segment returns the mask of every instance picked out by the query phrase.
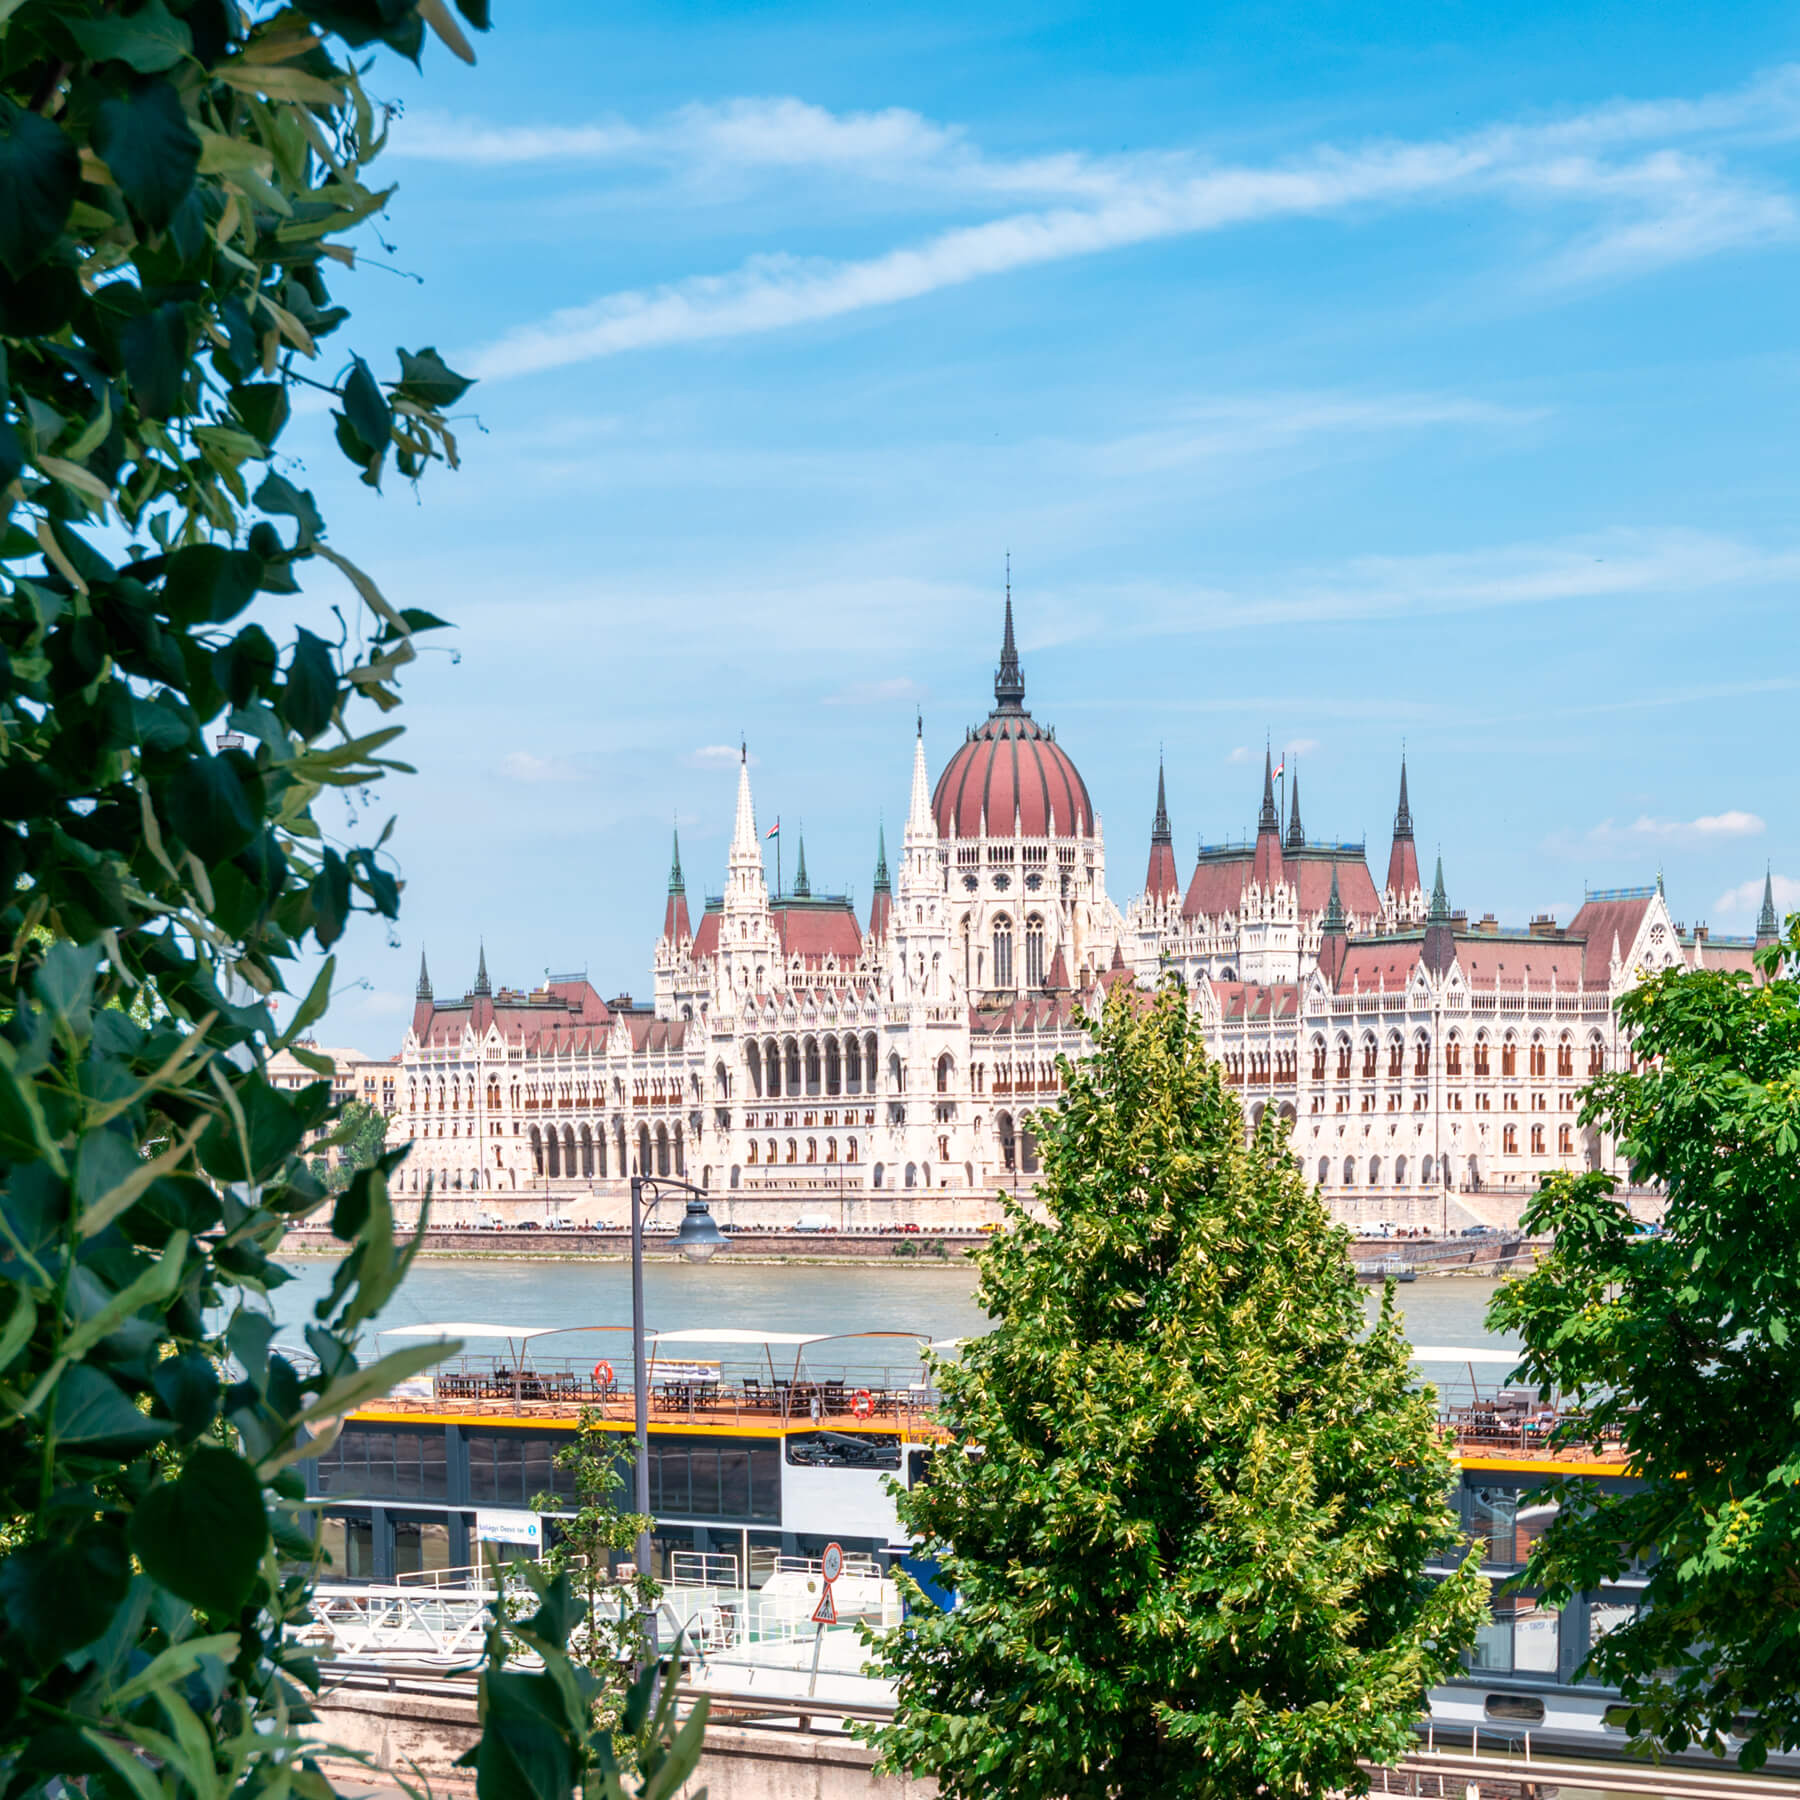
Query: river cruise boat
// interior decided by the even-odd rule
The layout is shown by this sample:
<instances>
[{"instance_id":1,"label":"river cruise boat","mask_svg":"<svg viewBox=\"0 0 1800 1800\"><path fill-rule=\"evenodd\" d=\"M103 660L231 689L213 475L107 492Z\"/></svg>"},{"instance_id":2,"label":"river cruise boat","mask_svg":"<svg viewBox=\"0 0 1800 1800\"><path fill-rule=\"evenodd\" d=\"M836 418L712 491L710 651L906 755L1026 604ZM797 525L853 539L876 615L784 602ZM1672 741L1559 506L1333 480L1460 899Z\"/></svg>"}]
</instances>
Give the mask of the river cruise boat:
<instances>
[{"instance_id":1,"label":"river cruise boat","mask_svg":"<svg viewBox=\"0 0 1800 1800\"><path fill-rule=\"evenodd\" d=\"M847 1334L719 1328L653 1333L648 1358L652 1570L676 1595L676 1621L703 1643L739 1647L805 1636L822 1552L835 1542L865 1591L855 1610L871 1620L897 1617L892 1569L900 1563L932 1590L933 1568L911 1554L889 1484L913 1485L945 1441L926 1350L953 1355L955 1347L902 1331ZM504 1556L538 1555L576 1504L572 1480L555 1462L585 1417L628 1449L634 1425L630 1328L557 1329L451 1322L389 1330L383 1339L461 1339L461 1353L345 1420L341 1435L305 1469L334 1588L405 1589L454 1581L495 1545ZM1527 1594L1499 1594L1462 1678L1432 1693L1429 1729L1452 1740L1521 1738L1589 1753L1624 1744L1616 1694L1573 1678L1593 1642L1636 1611L1645 1581L1635 1572L1558 1610ZM1576 1475L1608 1487L1630 1480L1623 1452L1616 1444L1575 1454L1550 1447L1557 1413L1505 1382L1515 1357L1498 1347L1416 1346L1415 1360L1437 1389L1459 1476L1454 1498L1467 1544L1480 1546L1495 1587L1519 1570L1554 1509L1538 1498L1547 1477ZM853 1634L840 1649L858 1667Z\"/></svg>"}]
</instances>

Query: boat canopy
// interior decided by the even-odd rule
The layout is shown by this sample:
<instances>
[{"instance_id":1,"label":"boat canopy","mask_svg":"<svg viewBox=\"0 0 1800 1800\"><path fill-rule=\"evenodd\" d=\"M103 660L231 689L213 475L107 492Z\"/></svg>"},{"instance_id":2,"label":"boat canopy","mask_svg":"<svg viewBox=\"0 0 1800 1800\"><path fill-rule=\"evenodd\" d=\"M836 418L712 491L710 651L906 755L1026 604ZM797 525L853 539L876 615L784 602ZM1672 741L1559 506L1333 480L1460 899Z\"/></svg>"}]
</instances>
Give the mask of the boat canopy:
<instances>
[{"instance_id":1,"label":"boat canopy","mask_svg":"<svg viewBox=\"0 0 1800 1800\"><path fill-rule=\"evenodd\" d=\"M1525 1356L1525 1351L1490 1347L1473 1347L1414 1345L1410 1351L1411 1361L1425 1363L1452 1363L1517 1366Z\"/></svg>"},{"instance_id":2,"label":"boat canopy","mask_svg":"<svg viewBox=\"0 0 1800 1800\"><path fill-rule=\"evenodd\" d=\"M557 1327L527 1327L465 1322L443 1322L382 1327L378 1335L384 1336L435 1339L501 1338L511 1340L528 1340L553 1333Z\"/></svg>"}]
</instances>

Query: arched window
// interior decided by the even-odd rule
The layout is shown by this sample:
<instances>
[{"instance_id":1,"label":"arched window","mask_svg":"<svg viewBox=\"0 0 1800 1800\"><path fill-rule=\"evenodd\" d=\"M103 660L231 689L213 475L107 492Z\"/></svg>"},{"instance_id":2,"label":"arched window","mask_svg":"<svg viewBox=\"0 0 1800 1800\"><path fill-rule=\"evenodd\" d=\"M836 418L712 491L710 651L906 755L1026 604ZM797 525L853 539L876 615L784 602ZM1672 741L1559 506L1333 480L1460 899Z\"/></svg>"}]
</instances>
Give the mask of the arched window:
<instances>
[{"instance_id":1,"label":"arched window","mask_svg":"<svg viewBox=\"0 0 1800 1800\"><path fill-rule=\"evenodd\" d=\"M659 1123L656 1128L655 1140L656 1150L656 1174L667 1177L671 1172L669 1138L666 1125Z\"/></svg>"},{"instance_id":2,"label":"arched window","mask_svg":"<svg viewBox=\"0 0 1800 1800\"><path fill-rule=\"evenodd\" d=\"M637 1173L644 1175L655 1174L651 1133L648 1124L641 1124L638 1131L637 1155L638 1161Z\"/></svg>"},{"instance_id":3,"label":"arched window","mask_svg":"<svg viewBox=\"0 0 1800 1800\"><path fill-rule=\"evenodd\" d=\"M884 1178L884 1165L878 1161L873 1167L872 1174L872 1188L876 1190L882 1189Z\"/></svg>"},{"instance_id":4,"label":"arched window","mask_svg":"<svg viewBox=\"0 0 1800 1800\"><path fill-rule=\"evenodd\" d=\"M855 1164L858 1159L858 1149L856 1137L849 1137L846 1142L845 1162L849 1164Z\"/></svg>"},{"instance_id":5,"label":"arched window","mask_svg":"<svg viewBox=\"0 0 1800 1800\"><path fill-rule=\"evenodd\" d=\"M759 1158L759 1151L757 1141L753 1138L749 1141L747 1153L747 1161L752 1166L757 1165Z\"/></svg>"},{"instance_id":6,"label":"arched window","mask_svg":"<svg viewBox=\"0 0 1800 1800\"><path fill-rule=\"evenodd\" d=\"M1035 1134L1027 1127L1022 1126L1019 1135L1019 1151L1021 1172L1029 1174L1037 1172L1039 1166Z\"/></svg>"},{"instance_id":7,"label":"arched window","mask_svg":"<svg viewBox=\"0 0 1800 1800\"><path fill-rule=\"evenodd\" d=\"M1388 1075L1390 1079L1400 1079L1404 1072L1404 1042L1398 1034L1394 1034L1389 1041L1389 1054Z\"/></svg>"},{"instance_id":8,"label":"arched window","mask_svg":"<svg viewBox=\"0 0 1800 1800\"><path fill-rule=\"evenodd\" d=\"M995 920L993 931L994 986L1003 988L1012 986L1013 933L1010 920L1003 916Z\"/></svg>"},{"instance_id":9,"label":"arched window","mask_svg":"<svg viewBox=\"0 0 1800 1800\"><path fill-rule=\"evenodd\" d=\"M772 1037L765 1043L763 1052L764 1072L764 1092L767 1097L778 1098L782 1093L780 1049Z\"/></svg>"},{"instance_id":10,"label":"arched window","mask_svg":"<svg viewBox=\"0 0 1800 1800\"><path fill-rule=\"evenodd\" d=\"M1363 1039L1362 1076L1365 1080L1376 1078L1378 1063L1378 1046L1373 1034L1367 1034Z\"/></svg>"},{"instance_id":11,"label":"arched window","mask_svg":"<svg viewBox=\"0 0 1800 1800\"><path fill-rule=\"evenodd\" d=\"M545 1162L544 1151L539 1127L535 1123L530 1129L530 1144L535 1174L542 1176L545 1172Z\"/></svg>"},{"instance_id":12,"label":"arched window","mask_svg":"<svg viewBox=\"0 0 1800 1800\"><path fill-rule=\"evenodd\" d=\"M562 1172L561 1161L561 1147L559 1135L553 1127L547 1134L547 1173L550 1178L559 1178Z\"/></svg>"},{"instance_id":13,"label":"arched window","mask_svg":"<svg viewBox=\"0 0 1800 1800\"><path fill-rule=\"evenodd\" d=\"M1313 1040L1311 1077L1315 1081L1323 1081L1326 1075L1327 1055L1327 1047L1323 1037L1317 1037Z\"/></svg>"},{"instance_id":14,"label":"arched window","mask_svg":"<svg viewBox=\"0 0 1800 1800\"><path fill-rule=\"evenodd\" d=\"M1517 1076L1517 1043L1509 1037L1504 1043L1502 1049L1502 1064L1501 1073L1503 1078L1511 1078Z\"/></svg>"},{"instance_id":15,"label":"arched window","mask_svg":"<svg viewBox=\"0 0 1800 1800\"><path fill-rule=\"evenodd\" d=\"M826 1141L826 1164L835 1164L838 1160L838 1143L836 1137L828 1137Z\"/></svg>"},{"instance_id":16,"label":"arched window","mask_svg":"<svg viewBox=\"0 0 1800 1800\"><path fill-rule=\"evenodd\" d=\"M1462 1073L1462 1046L1457 1038L1453 1037L1446 1043L1445 1064L1445 1074L1450 1077L1460 1077Z\"/></svg>"},{"instance_id":17,"label":"arched window","mask_svg":"<svg viewBox=\"0 0 1800 1800\"><path fill-rule=\"evenodd\" d=\"M941 1096L950 1093L954 1066L953 1058L948 1051L939 1056L936 1068L936 1079L937 1091Z\"/></svg>"},{"instance_id":18,"label":"arched window","mask_svg":"<svg viewBox=\"0 0 1800 1800\"><path fill-rule=\"evenodd\" d=\"M581 1173L585 1178L592 1178L595 1174L593 1141L590 1125L584 1122L581 1128L580 1145Z\"/></svg>"},{"instance_id":19,"label":"arched window","mask_svg":"<svg viewBox=\"0 0 1800 1800\"><path fill-rule=\"evenodd\" d=\"M564 1170L567 1176L572 1179L576 1177L578 1170L578 1162L574 1129L572 1125L563 1127Z\"/></svg>"},{"instance_id":20,"label":"arched window","mask_svg":"<svg viewBox=\"0 0 1800 1800\"><path fill-rule=\"evenodd\" d=\"M853 1094L861 1092L863 1063L860 1039L852 1033L844 1041L846 1090Z\"/></svg>"},{"instance_id":21,"label":"arched window","mask_svg":"<svg viewBox=\"0 0 1800 1800\"><path fill-rule=\"evenodd\" d=\"M805 1095L816 1098L821 1092L821 1068L820 1047L817 1039L809 1037L805 1041L804 1049L805 1071Z\"/></svg>"},{"instance_id":22,"label":"arched window","mask_svg":"<svg viewBox=\"0 0 1800 1800\"><path fill-rule=\"evenodd\" d=\"M905 1188L912 1189L917 1185L918 1171L916 1165L910 1162L905 1166L904 1181Z\"/></svg>"},{"instance_id":23,"label":"arched window","mask_svg":"<svg viewBox=\"0 0 1800 1800\"><path fill-rule=\"evenodd\" d=\"M1530 1075L1534 1078L1544 1078L1547 1073L1547 1062L1546 1047L1541 1039L1535 1041L1530 1045L1529 1060Z\"/></svg>"},{"instance_id":24,"label":"arched window","mask_svg":"<svg viewBox=\"0 0 1800 1800\"><path fill-rule=\"evenodd\" d=\"M796 1040L789 1038L785 1047L786 1075L785 1086L789 1096L799 1096L802 1092L801 1054L799 1045Z\"/></svg>"},{"instance_id":25,"label":"arched window","mask_svg":"<svg viewBox=\"0 0 1800 1800\"><path fill-rule=\"evenodd\" d=\"M1430 1185L1433 1179L1434 1169L1433 1158L1427 1154L1421 1159L1420 1172L1420 1181L1422 1185Z\"/></svg>"},{"instance_id":26,"label":"arched window","mask_svg":"<svg viewBox=\"0 0 1800 1800\"><path fill-rule=\"evenodd\" d=\"M735 1190L740 1186L741 1172L741 1165L733 1164L730 1169L728 1183L729 1187Z\"/></svg>"},{"instance_id":27,"label":"arched window","mask_svg":"<svg viewBox=\"0 0 1800 1800\"><path fill-rule=\"evenodd\" d=\"M1604 1043L1600 1035L1596 1034L1590 1037L1588 1048L1588 1075L1591 1079L1604 1073L1605 1063Z\"/></svg>"},{"instance_id":28,"label":"arched window","mask_svg":"<svg viewBox=\"0 0 1800 1800\"><path fill-rule=\"evenodd\" d=\"M836 1096L842 1092L842 1070L840 1049L838 1039L834 1035L826 1038L824 1046L825 1091L828 1096Z\"/></svg>"},{"instance_id":29,"label":"arched window","mask_svg":"<svg viewBox=\"0 0 1800 1800\"><path fill-rule=\"evenodd\" d=\"M790 1165L797 1163L798 1159L797 1141L791 1137L786 1144L786 1162Z\"/></svg>"},{"instance_id":30,"label":"arched window","mask_svg":"<svg viewBox=\"0 0 1800 1800\"><path fill-rule=\"evenodd\" d=\"M715 1099L722 1101L728 1100L730 1096L730 1082L729 1073L723 1059L715 1063L714 1075L715 1085Z\"/></svg>"},{"instance_id":31,"label":"arched window","mask_svg":"<svg viewBox=\"0 0 1800 1800\"><path fill-rule=\"evenodd\" d=\"M1381 1160L1379 1156L1370 1158L1367 1179L1371 1187L1379 1186L1381 1174Z\"/></svg>"},{"instance_id":32,"label":"arched window","mask_svg":"<svg viewBox=\"0 0 1800 1800\"><path fill-rule=\"evenodd\" d=\"M1396 1157L1394 1169L1393 1181L1396 1186L1406 1186L1407 1168L1407 1159L1404 1155Z\"/></svg>"},{"instance_id":33,"label":"arched window","mask_svg":"<svg viewBox=\"0 0 1800 1800\"><path fill-rule=\"evenodd\" d=\"M778 1147L775 1139L771 1138L766 1141L765 1160L767 1164L772 1166L778 1163Z\"/></svg>"},{"instance_id":34,"label":"arched window","mask_svg":"<svg viewBox=\"0 0 1800 1800\"><path fill-rule=\"evenodd\" d=\"M1317 1179L1320 1185L1328 1184L1330 1177L1330 1163L1328 1158L1321 1157L1318 1164Z\"/></svg>"},{"instance_id":35,"label":"arched window","mask_svg":"<svg viewBox=\"0 0 1800 1800\"><path fill-rule=\"evenodd\" d=\"M1348 1157L1344 1159L1342 1180L1345 1187L1355 1186L1355 1158Z\"/></svg>"},{"instance_id":36,"label":"arched window","mask_svg":"<svg viewBox=\"0 0 1800 1800\"><path fill-rule=\"evenodd\" d=\"M1490 1057L1490 1045L1485 1035L1478 1035L1474 1046L1473 1061L1473 1071L1476 1078L1486 1078L1491 1074Z\"/></svg>"},{"instance_id":37,"label":"arched window","mask_svg":"<svg viewBox=\"0 0 1800 1800\"><path fill-rule=\"evenodd\" d=\"M897 1052L892 1052L889 1057L888 1074L890 1092L898 1094L904 1092L904 1066Z\"/></svg>"},{"instance_id":38,"label":"arched window","mask_svg":"<svg viewBox=\"0 0 1800 1800\"><path fill-rule=\"evenodd\" d=\"M999 1143L1003 1168L1008 1171L1014 1170L1016 1153L1013 1119L1010 1113L1003 1111L995 1115L995 1128Z\"/></svg>"},{"instance_id":39,"label":"arched window","mask_svg":"<svg viewBox=\"0 0 1800 1800\"><path fill-rule=\"evenodd\" d=\"M818 1161L818 1147L816 1138L809 1137L806 1141L806 1161L809 1165Z\"/></svg>"},{"instance_id":40,"label":"arched window","mask_svg":"<svg viewBox=\"0 0 1800 1800\"><path fill-rule=\"evenodd\" d=\"M1036 988L1042 986L1045 978L1044 925L1041 916L1033 914L1027 920L1025 937L1026 985Z\"/></svg>"},{"instance_id":41,"label":"arched window","mask_svg":"<svg viewBox=\"0 0 1800 1800\"><path fill-rule=\"evenodd\" d=\"M1346 1035L1339 1038L1337 1048L1336 1079L1347 1082L1351 1074L1352 1050L1350 1039Z\"/></svg>"}]
</instances>

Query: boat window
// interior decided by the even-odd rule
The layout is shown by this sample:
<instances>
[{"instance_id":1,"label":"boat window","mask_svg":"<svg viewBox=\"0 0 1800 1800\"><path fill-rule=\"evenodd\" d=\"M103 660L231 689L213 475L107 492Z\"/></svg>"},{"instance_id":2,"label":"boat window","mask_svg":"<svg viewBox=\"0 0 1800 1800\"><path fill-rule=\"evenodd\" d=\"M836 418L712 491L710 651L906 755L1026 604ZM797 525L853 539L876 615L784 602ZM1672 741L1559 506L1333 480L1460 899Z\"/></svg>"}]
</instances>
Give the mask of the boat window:
<instances>
[{"instance_id":1,"label":"boat window","mask_svg":"<svg viewBox=\"0 0 1800 1800\"><path fill-rule=\"evenodd\" d=\"M351 1425L317 1460L317 1494L380 1498L445 1500L449 1498L445 1437L441 1429L424 1432L361 1429Z\"/></svg>"}]
</instances>

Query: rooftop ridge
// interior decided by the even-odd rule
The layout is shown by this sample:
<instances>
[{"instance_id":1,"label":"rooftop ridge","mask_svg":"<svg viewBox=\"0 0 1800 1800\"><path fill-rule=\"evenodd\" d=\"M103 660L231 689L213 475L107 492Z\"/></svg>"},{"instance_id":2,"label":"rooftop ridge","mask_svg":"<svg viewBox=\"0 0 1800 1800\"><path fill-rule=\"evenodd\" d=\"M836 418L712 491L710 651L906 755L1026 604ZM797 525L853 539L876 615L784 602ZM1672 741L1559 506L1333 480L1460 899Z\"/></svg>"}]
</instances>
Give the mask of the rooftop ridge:
<instances>
[{"instance_id":1,"label":"rooftop ridge","mask_svg":"<svg viewBox=\"0 0 1800 1800\"><path fill-rule=\"evenodd\" d=\"M1654 898L1658 890L1655 884L1605 889L1587 889L1584 883L1584 901L1608 902Z\"/></svg>"}]
</instances>

